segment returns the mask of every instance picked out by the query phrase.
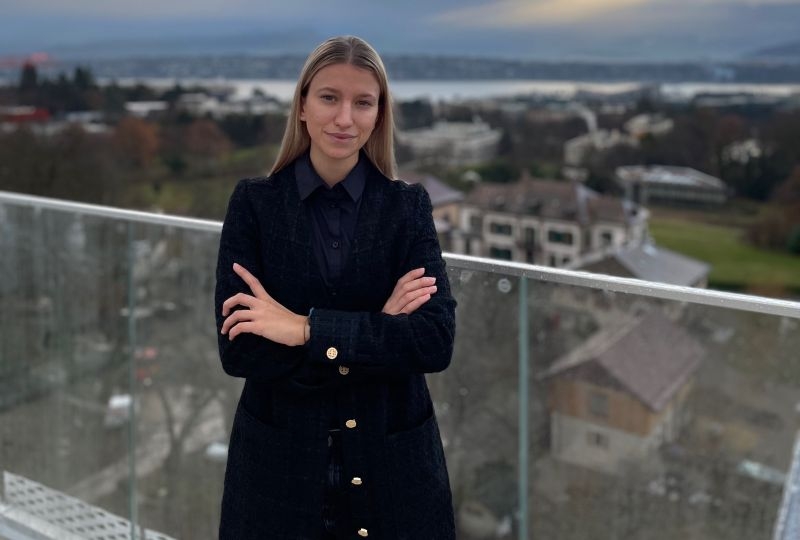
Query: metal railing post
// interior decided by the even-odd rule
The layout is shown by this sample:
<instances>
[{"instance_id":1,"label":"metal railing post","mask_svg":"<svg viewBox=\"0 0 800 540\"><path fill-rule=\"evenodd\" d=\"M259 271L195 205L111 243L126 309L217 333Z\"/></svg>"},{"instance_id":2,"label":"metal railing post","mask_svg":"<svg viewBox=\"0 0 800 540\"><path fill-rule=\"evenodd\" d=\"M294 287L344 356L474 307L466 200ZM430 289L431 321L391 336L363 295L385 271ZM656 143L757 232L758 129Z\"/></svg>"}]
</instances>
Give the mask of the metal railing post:
<instances>
[{"instance_id":1,"label":"metal railing post","mask_svg":"<svg viewBox=\"0 0 800 540\"><path fill-rule=\"evenodd\" d=\"M529 402L529 366L528 305L527 278L523 276L519 280L519 318L518 345L519 371L518 384L519 406L519 442L518 455L519 467L518 490L519 512L519 540L528 540L528 471L529 449L529 423L528 418Z\"/></svg>"}]
</instances>

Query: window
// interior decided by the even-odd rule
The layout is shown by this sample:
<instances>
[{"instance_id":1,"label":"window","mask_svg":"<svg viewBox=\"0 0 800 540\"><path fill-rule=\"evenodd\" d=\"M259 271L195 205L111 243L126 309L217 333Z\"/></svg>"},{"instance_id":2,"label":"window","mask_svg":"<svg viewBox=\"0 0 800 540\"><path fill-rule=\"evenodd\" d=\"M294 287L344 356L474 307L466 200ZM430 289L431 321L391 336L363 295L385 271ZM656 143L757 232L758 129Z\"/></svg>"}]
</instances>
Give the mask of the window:
<instances>
[{"instance_id":1,"label":"window","mask_svg":"<svg viewBox=\"0 0 800 540\"><path fill-rule=\"evenodd\" d=\"M588 407L589 413L593 416L601 418L608 418L608 412L609 404L607 395L601 392L595 391L590 391L588 397Z\"/></svg>"},{"instance_id":2,"label":"window","mask_svg":"<svg viewBox=\"0 0 800 540\"><path fill-rule=\"evenodd\" d=\"M504 248L490 247L490 256L491 258L507 260L512 260L512 253L510 249Z\"/></svg>"},{"instance_id":3,"label":"window","mask_svg":"<svg viewBox=\"0 0 800 540\"><path fill-rule=\"evenodd\" d=\"M609 448L609 439L607 435L597 432L587 432L587 441L589 445L595 447L605 449Z\"/></svg>"},{"instance_id":4,"label":"window","mask_svg":"<svg viewBox=\"0 0 800 540\"><path fill-rule=\"evenodd\" d=\"M524 240L525 244L531 246L531 247L535 246L536 240L536 229L532 227L525 227L524 232Z\"/></svg>"},{"instance_id":5,"label":"window","mask_svg":"<svg viewBox=\"0 0 800 540\"><path fill-rule=\"evenodd\" d=\"M562 244L569 245L573 245L573 235L571 232L555 230L552 229L548 231L548 238L549 242Z\"/></svg>"},{"instance_id":6,"label":"window","mask_svg":"<svg viewBox=\"0 0 800 540\"><path fill-rule=\"evenodd\" d=\"M504 235L508 236L512 235L512 226L509 224L490 222L490 232L494 234Z\"/></svg>"},{"instance_id":7,"label":"window","mask_svg":"<svg viewBox=\"0 0 800 540\"><path fill-rule=\"evenodd\" d=\"M472 214L469 219L469 227L472 232L480 232L482 227L482 217L478 214Z\"/></svg>"},{"instance_id":8,"label":"window","mask_svg":"<svg viewBox=\"0 0 800 540\"><path fill-rule=\"evenodd\" d=\"M613 242L613 233L610 231L603 231L600 236L601 240L601 247L610 247Z\"/></svg>"}]
</instances>

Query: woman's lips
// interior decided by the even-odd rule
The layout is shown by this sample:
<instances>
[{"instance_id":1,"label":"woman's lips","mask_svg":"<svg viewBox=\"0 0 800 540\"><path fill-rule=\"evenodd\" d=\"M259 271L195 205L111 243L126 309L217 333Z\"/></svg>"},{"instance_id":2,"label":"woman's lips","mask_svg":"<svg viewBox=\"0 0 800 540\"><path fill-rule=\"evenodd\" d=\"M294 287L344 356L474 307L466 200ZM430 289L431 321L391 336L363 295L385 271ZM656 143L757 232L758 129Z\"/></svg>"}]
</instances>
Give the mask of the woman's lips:
<instances>
[{"instance_id":1,"label":"woman's lips","mask_svg":"<svg viewBox=\"0 0 800 540\"><path fill-rule=\"evenodd\" d=\"M355 135L352 135L344 133L328 133L328 135L340 141L347 141L355 138Z\"/></svg>"}]
</instances>

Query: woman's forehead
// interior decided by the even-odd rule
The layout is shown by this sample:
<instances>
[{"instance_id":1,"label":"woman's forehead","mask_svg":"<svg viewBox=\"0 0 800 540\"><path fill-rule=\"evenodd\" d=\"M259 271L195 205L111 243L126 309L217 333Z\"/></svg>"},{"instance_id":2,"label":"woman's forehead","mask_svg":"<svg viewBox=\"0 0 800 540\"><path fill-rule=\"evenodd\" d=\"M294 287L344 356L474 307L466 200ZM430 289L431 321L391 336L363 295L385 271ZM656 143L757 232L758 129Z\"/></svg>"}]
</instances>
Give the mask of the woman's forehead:
<instances>
[{"instance_id":1,"label":"woman's forehead","mask_svg":"<svg viewBox=\"0 0 800 540\"><path fill-rule=\"evenodd\" d=\"M376 95L380 95L380 85L376 76L371 70L346 63L339 63L326 66L320 69L314 76L310 82L309 88L320 88L324 87L340 91L357 91Z\"/></svg>"}]
</instances>

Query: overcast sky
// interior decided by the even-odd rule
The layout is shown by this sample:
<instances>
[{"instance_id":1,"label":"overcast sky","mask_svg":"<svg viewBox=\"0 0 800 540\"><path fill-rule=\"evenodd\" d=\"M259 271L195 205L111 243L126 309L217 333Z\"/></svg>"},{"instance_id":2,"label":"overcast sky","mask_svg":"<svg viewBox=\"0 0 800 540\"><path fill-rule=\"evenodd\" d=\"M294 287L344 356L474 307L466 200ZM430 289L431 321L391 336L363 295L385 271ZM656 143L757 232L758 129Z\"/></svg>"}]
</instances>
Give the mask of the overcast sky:
<instances>
[{"instance_id":1,"label":"overcast sky","mask_svg":"<svg viewBox=\"0 0 800 540\"><path fill-rule=\"evenodd\" d=\"M195 0L188 2L157 0L117 1L111 0L0 0L0 56L43 50L52 53L107 53L116 49L134 51L146 44L150 52L191 52L196 47L206 52L217 46L224 52L244 47L249 52L307 52L317 41L329 35L351 33L364 36L383 52L453 54L531 58L552 58L687 59L736 57L753 50L800 39L800 0L299 0Z\"/></svg>"}]
</instances>

